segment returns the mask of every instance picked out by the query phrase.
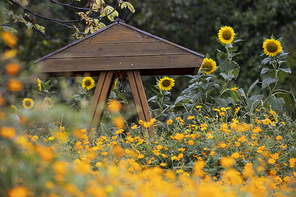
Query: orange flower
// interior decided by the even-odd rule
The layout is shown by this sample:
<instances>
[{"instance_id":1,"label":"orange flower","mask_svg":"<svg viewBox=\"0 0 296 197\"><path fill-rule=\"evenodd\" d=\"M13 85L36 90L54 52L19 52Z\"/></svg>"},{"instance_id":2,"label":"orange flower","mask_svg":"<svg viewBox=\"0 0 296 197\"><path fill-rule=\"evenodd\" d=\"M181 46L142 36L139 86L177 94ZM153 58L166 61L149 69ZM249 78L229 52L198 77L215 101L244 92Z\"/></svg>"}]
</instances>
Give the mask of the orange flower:
<instances>
[{"instance_id":1,"label":"orange flower","mask_svg":"<svg viewBox=\"0 0 296 197\"><path fill-rule=\"evenodd\" d=\"M120 111L122 107L120 102L114 99L113 98L110 102L109 100L108 107L108 111L111 113L115 113Z\"/></svg>"},{"instance_id":2,"label":"orange flower","mask_svg":"<svg viewBox=\"0 0 296 197\"><path fill-rule=\"evenodd\" d=\"M36 151L40 156L43 160L48 161L52 161L54 157L54 153L48 148L41 146L40 146L36 148Z\"/></svg>"},{"instance_id":3,"label":"orange flower","mask_svg":"<svg viewBox=\"0 0 296 197\"><path fill-rule=\"evenodd\" d=\"M23 88L22 83L19 81L15 79L10 79L8 80L8 84L7 86L9 91L17 92L22 90Z\"/></svg>"},{"instance_id":4,"label":"orange flower","mask_svg":"<svg viewBox=\"0 0 296 197\"><path fill-rule=\"evenodd\" d=\"M113 117L113 122L116 127L120 129L123 129L125 126L125 122L123 117L115 117L114 119Z\"/></svg>"},{"instance_id":5,"label":"orange flower","mask_svg":"<svg viewBox=\"0 0 296 197\"><path fill-rule=\"evenodd\" d=\"M15 75L19 72L20 68L19 64L15 63L11 63L7 65L6 66L6 72L10 75Z\"/></svg>"},{"instance_id":6,"label":"orange flower","mask_svg":"<svg viewBox=\"0 0 296 197\"><path fill-rule=\"evenodd\" d=\"M29 194L29 192L27 188L23 186L17 186L13 188L14 189L9 190L8 195L8 197L27 197Z\"/></svg>"},{"instance_id":7,"label":"orange flower","mask_svg":"<svg viewBox=\"0 0 296 197\"><path fill-rule=\"evenodd\" d=\"M117 146L112 147L111 151L112 155L116 156L117 157L123 157L124 155L124 151L121 146L115 145Z\"/></svg>"},{"instance_id":8,"label":"orange flower","mask_svg":"<svg viewBox=\"0 0 296 197\"><path fill-rule=\"evenodd\" d=\"M10 32L4 31L2 33L2 38L6 45L7 45L12 48L16 46L18 40L17 36L12 35Z\"/></svg>"},{"instance_id":9,"label":"orange flower","mask_svg":"<svg viewBox=\"0 0 296 197\"><path fill-rule=\"evenodd\" d=\"M54 170L57 174L62 174L63 176L66 172L67 168L67 163L62 161L56 161L52 166Z\"/></svg>"},{"instance_id":10,"label":"orange flower","mask_svg":"<svg viewBox=\"0 0 296 197\"><path fill-rule=\"evenodd\" d=\"M12 139L11 138L15 137L16 133L15 129L12 127L2 127L0 131L0 135L6 138Z\"/></svg>"},{"instance_id":11,"label":"orange flower","mask_svg":"<svg viewBox=\"0 0 296 197\"><path fill-rule=\"evenodd\" d=\"M5 104L6 103L1 94L0 95L0 106L4 106Z\"/></svg>"}]
</instances>

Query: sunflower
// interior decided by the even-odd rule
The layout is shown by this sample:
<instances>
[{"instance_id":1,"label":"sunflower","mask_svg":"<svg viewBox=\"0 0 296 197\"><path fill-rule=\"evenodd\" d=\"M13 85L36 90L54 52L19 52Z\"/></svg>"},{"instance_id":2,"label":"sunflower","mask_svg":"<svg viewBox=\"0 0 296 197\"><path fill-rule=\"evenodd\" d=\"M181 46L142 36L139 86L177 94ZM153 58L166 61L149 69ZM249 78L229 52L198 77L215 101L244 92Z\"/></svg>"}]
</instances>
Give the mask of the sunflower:
<instances>
[{"instance_id":1,"label":"sunflower","mask_svg":"<svg viewBox=\"0 0 296 197\"><path fill-rule=\"evenodd\" d=\"M274 56L281 52L282 49L281 44L278 40L272 39L266 39L263 44L263 48L266 55L270 56Z\"/></svg>"},{"instance_id":2,"label":"sunflower","mask_svg":"<svg viewBox=\"0 0 296 197\"><path fill-rule=\"evenodd\" d=\"M42 84L39 78L37 78L37 82L39 91L41 91L42 87Z\"/></svg>"},{"instance_id":3,"label":"sunflower","mask_svg":"<svg viewBox=\"0 0 296 197\"><path fill-rule=\"evenodd\" d=\"M229 44L233 42L235 35L234 30L231 28L233 27L225 26L223 27L219 30L218 37L221 42L225 44Z\"/></svg>"},{"instance_id":4,"label":"sunflower","mask_svg":"<svg viewBox=\"0 0 296 197\"><path fill-rule=\"evenodd\" d=\"M93 79L91 78L93 77L86 77L83 79L82 86L83 88L87 88L87 90L88 90L92 89L95 85L95 83Z\"/></svg>"},{"instance_id":5,"label":"sunflower","mask_svg":"<svg viewBox=\"0 0 296 197\"><path fill-rule=\"evenodd\" d=\"M34 105L34 101L30 98L26 98L24 99L23 100L23 104L24 108L29 109L31 109Z\"/></svg>"},{"instance_id":6,"label":"sunflower","mask_svg":"<svg viewBox=\"0 0 296 197\"><path fill-rule=\"evenodd\" d=\"M165 77L163 78L159 81L159 88L166 91L170 90L175 84L174 82L175 82L173 78Z\"/></svg>"},{"instance_id":7,"label":"sunflower","mask_svg":"<svg viewBox=\"0 0 296 197\"><path fill-rule=\"evenodd\" d=\"M212 73L217 69L216 62L212 59L205 58L203 61L203 62L199 70L203 69L205 73L206 74L210 74Z\"/></svg>"}]
</instances>

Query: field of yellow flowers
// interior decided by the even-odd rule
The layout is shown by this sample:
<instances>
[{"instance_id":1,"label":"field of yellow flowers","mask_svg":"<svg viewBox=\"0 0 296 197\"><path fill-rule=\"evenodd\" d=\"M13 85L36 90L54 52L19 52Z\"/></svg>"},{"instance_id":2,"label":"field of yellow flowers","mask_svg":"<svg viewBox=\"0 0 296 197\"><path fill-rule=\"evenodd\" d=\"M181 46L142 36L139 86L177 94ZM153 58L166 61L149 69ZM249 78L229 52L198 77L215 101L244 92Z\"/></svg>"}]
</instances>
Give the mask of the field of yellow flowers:
<instances>
[{"instance_id":1,"label":"field of yellow flowers","mask_svg":"<svg viewBox=\"0 0 296 197\"><path fill-rule=\"evenodd\" d=\"M295 133L296 125L289 115L281 110L288 101L275 96L277 88L270 88L268 96L246 96L238 87L230 87L229 82L236 77L238 65L232 64L231 70L222 67L223 54L228 62L232 62L235 50L233 46L235 34L232 28L225 26L220 29L218 36L227 53L219 52L219 68L214 60L208 57L204 61L198 75L190 81L197 84L183 93L173 109L163 107L167 94L174 86L175 80L166 76L158 81L157 89L158 93L154 100L159 101L161 110L156 117L147 122L140 120L134 123L126 122L121 113L122 103L115 99L110 99L106 116L109 117L111 127L101 125L100 129L89 128L84 124L89 102L90 91L95 85L95 81L90 77L84 77L78 88L62 88L66 85L61 83L61 94L75 94L73 105L58 103L51 82L37 78L37 73L29 76L23 71L21 65L15 57L17 38L8 32L2 32L2 39L8 48L1 56L1 60L6 66L1 69L2 76L0 94L0 196L17 197L41 196L48 197L66 197L70 196L87 197L122 196L126 197L141 196L199 196L203 197L238 196L296 196L296 166ZM218 102L229 101L225 106L211 103L208 97L197 94L196 100L187 100L199 85L210 94L211 87L204 88L203 84L213 82L208 80L219 69L225 84L220 90ZM282 50L281 42L272 38L266 40L263 45L264 52L268 58L264 64L271 63L277 72L278 67L275 58L279 57ZM277 80L273 81L265 76L262 80L266 87L276 87ZM150 127L155 127L155 136L149 136ZM181 104L186 107L186 111L175 111ZM230 92L230 98L223 97L226 92ZM273 75L274 80L279 76ZM34 90L28 90L33 86Z\"/></svg>"}]
</instances>

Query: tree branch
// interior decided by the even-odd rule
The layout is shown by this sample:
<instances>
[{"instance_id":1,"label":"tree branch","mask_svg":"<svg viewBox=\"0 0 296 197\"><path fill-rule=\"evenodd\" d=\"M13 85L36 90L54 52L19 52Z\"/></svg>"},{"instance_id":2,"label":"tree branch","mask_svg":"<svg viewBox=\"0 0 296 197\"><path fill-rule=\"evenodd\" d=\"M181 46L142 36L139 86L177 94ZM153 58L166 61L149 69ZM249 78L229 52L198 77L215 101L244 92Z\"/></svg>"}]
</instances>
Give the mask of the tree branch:
<instances>
[{"instance_id":1,"label":"tree branch","mask_svg":"<svg viewBox=\"0 0 296 197\"><path fill-rule=\"evenodd\" d=\"M17 2L13 0L9 0L12 4L16 5L24 10L24 12L30 13L31 14L35 16L43 19L57 24L71 29L75 29L75 27L70 26L65 23L70 23L81 22L85 21L85 19L73 20L68 20L68 21L51 18L49 18L34 12L26 8ZM113 10L109 13L103 16L93 17L93 19L100 19L112 14L117 8L119 4L119 2L115 5ZM55 3L66 6L68 6L70 7L68 4L64 4L54 1L56 0L50 0L53 1ZM83 10L91 10L88 8L80 8ZM76 9L80 7L71 6L73 9L74 7ZM86 29L84 28L79 28L82 29Z\"/></svg>"}]
</instances>

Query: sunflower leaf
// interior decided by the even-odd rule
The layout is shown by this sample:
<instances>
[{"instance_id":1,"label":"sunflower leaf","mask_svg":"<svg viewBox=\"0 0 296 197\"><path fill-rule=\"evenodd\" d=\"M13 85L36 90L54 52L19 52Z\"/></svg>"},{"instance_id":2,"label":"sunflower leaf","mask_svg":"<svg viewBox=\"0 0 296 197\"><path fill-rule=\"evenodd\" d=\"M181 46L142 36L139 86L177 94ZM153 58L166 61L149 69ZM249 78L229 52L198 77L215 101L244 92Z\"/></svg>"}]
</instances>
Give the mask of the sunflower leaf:
<instances>
[{"instance_id":1,"label":"sunflower leaf","mask_svg":"<svg viewBox=\"0 0 296 197\"><path fill-rule=\"evenodd\" d=\"M249 88L247 94L250 94L254 87L259 83L259 79L257 79Z\"/></svg>"},{"instance_id":2,"label":"sunflower leaf","mask_svg":"<svg viewBox=\"0 0 296 197\"><path fill-rule=\"evenodd\" d=\"M263 89L270 85L271 84L276 82L280 80L278 78L266 77L262 80L262 89Z\"/></svg>"}]
</instances>

